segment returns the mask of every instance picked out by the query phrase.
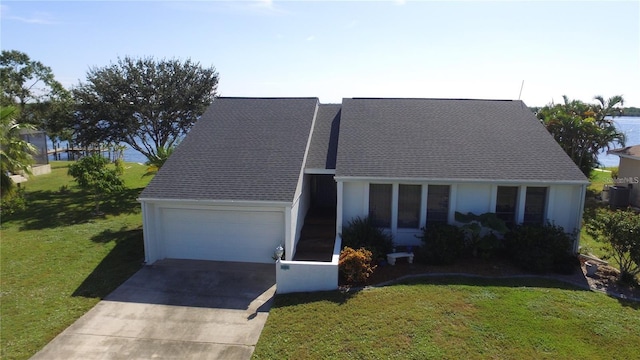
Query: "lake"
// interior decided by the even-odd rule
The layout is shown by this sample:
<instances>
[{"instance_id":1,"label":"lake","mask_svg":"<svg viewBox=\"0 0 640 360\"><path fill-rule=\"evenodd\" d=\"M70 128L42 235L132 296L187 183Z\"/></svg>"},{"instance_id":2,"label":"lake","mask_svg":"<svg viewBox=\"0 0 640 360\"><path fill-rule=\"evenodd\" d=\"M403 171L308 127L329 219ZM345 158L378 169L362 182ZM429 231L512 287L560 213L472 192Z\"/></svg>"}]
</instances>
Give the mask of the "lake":
<instances>
[{"instance_id":1,"label":"lake","mask_svg":"<svg viewBox=\"0 0 640 360\"><path fill-rule=\"evenodd\" d=\"M640 117L618 117L614 119L617 128L627 136L626 143L627 146L640 145ZM599 160L604 167L610 167L619 165L619 157L614 155L606 155L606 151L599 155Z\"/></svg>"},{"instance_id":2,"label":"lake","mask_svg":"<svg viewBox=\"0 0 640 360\"><path fill-rule=\"evenodd\" d=\"M636 145L640 144L640 117L619 117L614 120L617 128L626 134L627 138L626 145ZM139 152L127 146L127 148L124 153L124 160L128 162L144 163L147 161L146 157ZM614 155L606 155L607 152L600 154L599 159L604 167L618 166L619 162L619 157ZM53 148L50 142L48 144L49 148Z\"/></svg>"}]
</instances>

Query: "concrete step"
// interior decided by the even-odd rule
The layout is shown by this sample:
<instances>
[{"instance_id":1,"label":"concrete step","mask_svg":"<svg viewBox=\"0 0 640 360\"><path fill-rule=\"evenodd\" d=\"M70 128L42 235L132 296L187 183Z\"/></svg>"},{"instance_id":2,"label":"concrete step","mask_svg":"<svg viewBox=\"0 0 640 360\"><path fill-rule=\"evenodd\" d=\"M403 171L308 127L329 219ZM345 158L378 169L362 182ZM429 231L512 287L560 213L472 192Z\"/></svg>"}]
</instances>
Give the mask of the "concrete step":
<instances>
[{"instance_id":1,"label":"concrete step","mask_svg":"<svg viewBox=\"0 0 640 360\"><path fill-rule=\"evenodd\" d=\"M294 261L311 261L330 262L332 259L332 252L324 252L302 251L297 251L294 257Z\"/></svg>"},{"instance_id":2,"label":"concrete step","mask_svg":"<svg viewBox=\"0 0 640 360\"><path fill-rule=\"evenodd\" d=\"M335 216L333 217L318 217L308 216L305 220L305 225L309 224L316 225L333 225L333 227L335 227L336 221Z\"/></svg>"},{"instance_id":3,"label":"concrete step","mask_svg":"<svg viewBox=\"0 0 640 360\"><path fill-rule=\"evenodd\" d=\"M302 229L300 237L301 239L312 238L327 238L331 239L335 238L335 228L308 228L306 227Z\"/></svg>"}]
</instances>

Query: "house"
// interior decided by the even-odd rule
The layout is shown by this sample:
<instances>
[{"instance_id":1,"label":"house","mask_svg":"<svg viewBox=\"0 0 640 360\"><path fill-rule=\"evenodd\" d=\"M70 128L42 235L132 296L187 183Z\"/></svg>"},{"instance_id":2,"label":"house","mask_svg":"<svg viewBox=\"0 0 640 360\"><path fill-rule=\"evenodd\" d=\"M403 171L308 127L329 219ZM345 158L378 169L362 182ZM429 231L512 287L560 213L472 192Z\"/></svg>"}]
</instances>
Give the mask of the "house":
<instances>
[{"instance_id":1,"label":"house","mask_svg":"<svg viewBox=\"0 0 640 360\"><path fill-rule=\"evenodd\" d=\"M623 188L624 190L625 199L623 201L628 199L628 204L636 207L640 207L640 145L636 145L623 148L610 150L606 154L618 155L620 159L617 179L614 179L614 184L618 188ZM628 198L626 198L627 191L628 193Z\"/></svg>"},{"instance_id":2,"label":"house","mask_svg":"<svg viewBox=\"0 0 640 360\"><path fill-rule=\"evenodd\" d=\"M373 215L380 226L391 232L397 245L419 245L418 230L431 222L455 223L455 212L480 214L493 211L510 224L552 221L570 233L579 229L588 181L522 101L439 99L400 99L346 98L339 104L320 104L317 98L217 98L140 196L143 213L146 263L168 258L271 263L276 246L285 247L285 259L277 270L279 292L337 288L337 265L342 227L355 217ZM331 215L333 255L329 262L294 261L306 216L315 212ZM289 287L284 285L286 276L293 284Z\"/></svg>"}]
</instances>

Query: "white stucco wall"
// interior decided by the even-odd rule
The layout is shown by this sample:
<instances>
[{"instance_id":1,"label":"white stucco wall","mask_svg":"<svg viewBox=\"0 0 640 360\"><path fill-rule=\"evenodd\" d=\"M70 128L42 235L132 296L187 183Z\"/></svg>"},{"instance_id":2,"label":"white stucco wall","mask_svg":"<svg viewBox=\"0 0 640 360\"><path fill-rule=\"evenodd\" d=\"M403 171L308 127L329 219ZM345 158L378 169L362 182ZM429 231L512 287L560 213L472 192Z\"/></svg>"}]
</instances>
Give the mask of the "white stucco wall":
<instances>
[{"instance_id":1,"label":"white stucco wall","mask_svg":"<svg viewBox=\"0 0 640 360\"><path fill-rule=\"evenodd\" d=\"M630 204L634 206L640 207L640 160L638 160L627 158L620 158L619 170L617 180L621 182L615 185L627 186L631 185L630 196Z\"/></svg>"},{"instance_id":2,"label":"white stucco wall","mask_svg":"<svg viewBox=\"0 0 640 360\"><path fill-rule=\"evenodd\" d=\"M496 210L490 208L492 201L491 199L492 195L492 184L459 184L456 186L457 190L455 204L449 204L454 207L454 210L465 214L469 212L476 214L480 214L488 212L493 212Z\"/></svg>"},{"instance_id":3,"label":"white stucco wall","mask_svg":"<svg viewBox=\"0 0 640 360\"><path fill-rule=\"evenodd\" d=\"M277 283L276 292L280 294L286 293L322 291L334 290L338 288L338 278L339 272L338 265L341 246L341 239L337 235L334 246L332 260L331 262L303 261L280 261L276 262L276 281Z\"/></svg>"},{"instance_id":4,"label":"white stucco wall","mask_svg":"<svg viewBox=\"0 0 640 360\"><path fill-rule=\"evenodd\" d=\"M554 185L548 195L548 208L546 216L547 220L555 224L563 227L566 232L572 232L575 230L579 230L580 226L577 219L576 213L576 209L579 205L581 200L581 186L565 185Z\"/></svg>"},{"instance_id":5,"label":"white stucco wall","mask_svg":"<svg viewBox=\"0 0 640 360\"><path fill-rule=\"evenodd\" d=\"M362 182L345 182L343 186L343 206L342 219L343 226L346 226L350 220L357 216L363 217L368 215L368 183Z\"/></svg>"},{"instance_id":6,"label":"white stucco wall","mask_svg":"<svg viewBox=\"0 0 640 360\"><path fill-rule=\"evenodd\" d=\"M301 185L301 192L298 198L295 200L291 209L291 232L292 236L291 240L291 244L285 244L286 252L286 259L291 260L296 249L298 240L299 240L305 217L309 209L310 203L310 182L309 175L303 175L304 180Z\"/></svg>"}]
</instances>

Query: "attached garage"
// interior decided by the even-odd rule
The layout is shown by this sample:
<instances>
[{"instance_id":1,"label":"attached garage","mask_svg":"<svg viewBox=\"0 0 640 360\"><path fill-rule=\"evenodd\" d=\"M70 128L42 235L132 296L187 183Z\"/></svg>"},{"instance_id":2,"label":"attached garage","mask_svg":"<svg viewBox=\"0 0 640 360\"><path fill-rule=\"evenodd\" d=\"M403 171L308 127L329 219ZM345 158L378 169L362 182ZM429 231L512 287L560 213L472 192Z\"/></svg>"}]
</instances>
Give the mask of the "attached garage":
<instances>
[{"instance_id":1,"label":"attached garage","mask_svg":"<svg viewBox=\"0 0 640 360\"><path fill-rule=\"evenodd\" d=\"M276 247L284 242L284 211L264 210L266 211L192 209L176 208L159 208L161 246L160 251L163 258L269 263Z\"/></svg>"},{"instance_id":2,"label":"attached garage","mask_svg":"<svg viewBox=\"0 0 640 360\"><path fill-rule=\"evenodd\" d=\"M142 208L143 212L145 237L145 260L149 264L164 258L221 261L271 263L275 248L285 244L287 233L285 210L291 210L284 206L269 204L248 206L205 204L190 202L179 202L156 199L143 201Z\"/></svg>"},{"instance_id":3,"label":"attached garage","mask_svg":"<svg viewBox=\"0 0 640 360\"><path fill-rule=\"evenodd\" d=\"M318 98L216 98L140 195L139 199L142 208L145 256L147 265L166 258L240 262L272 263L276 246L283 245L287 259L291 260L299 231L308 203L303 195L304 165L318 103Z\"/></svg>"}]
</instances>

